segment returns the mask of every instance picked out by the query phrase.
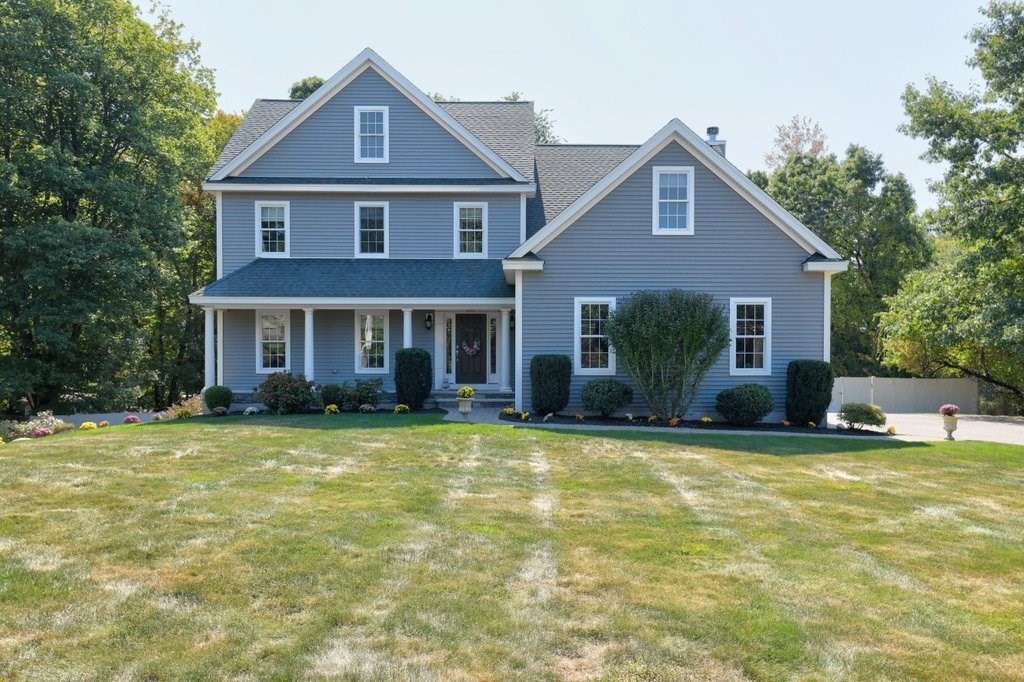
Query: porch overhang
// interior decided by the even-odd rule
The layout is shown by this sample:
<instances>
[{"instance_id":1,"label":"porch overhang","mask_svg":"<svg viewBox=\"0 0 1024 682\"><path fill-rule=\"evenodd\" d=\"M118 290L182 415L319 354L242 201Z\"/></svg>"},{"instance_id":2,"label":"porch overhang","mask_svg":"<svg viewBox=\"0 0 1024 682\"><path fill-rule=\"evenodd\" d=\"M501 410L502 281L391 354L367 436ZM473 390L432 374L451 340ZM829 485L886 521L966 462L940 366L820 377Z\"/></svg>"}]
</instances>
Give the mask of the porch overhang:
<instances>
[{"instance_id":1,"label":"porch overhang","mask_svg":"<svg viewBox=\"0 0 1024 682\"><path fill-rule=\"evenodd\" d=\"M505 277L505 281L509 284L513 284L515 280L515 273L518 271L543 271L544 261L535 254L531 253L523 257L511 258L506 258L502 260L502 266Z\"/></svg>"},{"instance_id":2,"label":"porch overhang","mask_svg":"<svg viewBox=\"0 0 1024 682\"><path fill-rule=\"evenodd\" d=\"M211 309L290 309L303 308L326 309L363 309L370 310L410 308L420 310L466 311L491 310L515 306L515 297L497 298L428 298L406 297L385 298L363 297L257 297L205 296L197 292L189 296L190 303Z\"/></svg>"}]
</instances>

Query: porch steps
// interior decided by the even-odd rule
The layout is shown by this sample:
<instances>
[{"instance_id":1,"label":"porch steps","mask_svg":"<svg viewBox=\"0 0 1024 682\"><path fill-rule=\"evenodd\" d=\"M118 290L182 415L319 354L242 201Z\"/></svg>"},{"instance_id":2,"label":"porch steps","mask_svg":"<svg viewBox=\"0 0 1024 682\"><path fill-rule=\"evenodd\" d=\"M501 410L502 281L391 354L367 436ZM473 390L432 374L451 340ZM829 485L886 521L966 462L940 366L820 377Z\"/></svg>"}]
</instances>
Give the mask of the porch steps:
<instances>
[{"instance_id":1,"label":"porch steps","mask_svg":"<svg viewBox=\"0 0 1024 682\"><path fill-rule=\"evenodd\" d=\"M513 392L485 391L477 391L474 397L474 406L487 407L504 407L512 404L515 398ZM434 391L428 399L426 407L432 402L436 407L453 409L457 407L456 392L452 391Z\"/></svg>"}]
</instances>

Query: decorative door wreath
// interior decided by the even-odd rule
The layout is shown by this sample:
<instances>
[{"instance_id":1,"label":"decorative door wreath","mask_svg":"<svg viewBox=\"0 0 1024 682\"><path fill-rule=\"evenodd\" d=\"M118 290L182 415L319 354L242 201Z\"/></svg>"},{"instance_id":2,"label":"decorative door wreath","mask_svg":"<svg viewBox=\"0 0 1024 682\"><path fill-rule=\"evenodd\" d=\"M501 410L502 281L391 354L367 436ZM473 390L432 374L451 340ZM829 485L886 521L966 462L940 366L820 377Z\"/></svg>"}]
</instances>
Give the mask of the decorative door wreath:
<instances>
[{"instance_id":1,"label":"decorative door wreath","mask_svg":"<svg viewBox=\"0 0 1024 682\"><path fill-rule=\"evenodd\" d=\"M461 343L461 350L469 357L475 357L481 350L481 339L476 336L471 347L464 339Z\"/></svg>"}]
</instances>

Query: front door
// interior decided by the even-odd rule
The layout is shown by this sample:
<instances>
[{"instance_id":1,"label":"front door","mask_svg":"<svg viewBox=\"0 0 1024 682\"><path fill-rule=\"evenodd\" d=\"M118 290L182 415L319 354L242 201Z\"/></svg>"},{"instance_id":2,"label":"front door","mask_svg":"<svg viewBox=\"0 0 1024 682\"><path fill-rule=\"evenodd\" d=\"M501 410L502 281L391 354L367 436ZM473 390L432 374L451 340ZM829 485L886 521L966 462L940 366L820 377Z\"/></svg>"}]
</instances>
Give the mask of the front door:
<instances>
[{"instance_id":1,"label":"front door","mask_svg":"<svg viewBox=\"0 0 1024 682\"><path fill-rule=\"evenodd\" d=\"M457 314L456 319L455 356L456 382L460 384L485 384L487 379L486 368L487 351L486 314Z\"/></svg>"}]
</instances>

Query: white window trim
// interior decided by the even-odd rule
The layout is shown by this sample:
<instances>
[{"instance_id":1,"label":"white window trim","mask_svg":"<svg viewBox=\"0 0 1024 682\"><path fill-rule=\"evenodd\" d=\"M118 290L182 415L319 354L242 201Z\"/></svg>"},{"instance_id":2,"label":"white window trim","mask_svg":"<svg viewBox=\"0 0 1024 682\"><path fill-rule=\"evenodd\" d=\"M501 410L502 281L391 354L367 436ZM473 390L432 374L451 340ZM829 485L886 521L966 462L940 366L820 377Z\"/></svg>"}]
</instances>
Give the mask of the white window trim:
<instances>
[{"instance_id":1,"label":"white window trim","mask_svg":"<svg viewBox=\"0 0 1024 682\"><path fill-rule=\"evenodd\" d=\"M286 258L290 257L290 201L256 201L254 210L255 212L255 256L262 258ZM267 253L262 251L262 217L261 213L263 207L284 207L284 214L285 250L281 253Z\"/></svg>"},{"instance_id":2,"label":"white window trim","mask_svg":"<svg viewBox=\"0 0 1024 682\"><path fill-rule=\"evenodd\" d=\"M389 374L390 358L390 314L388 310L354 310L354 370L355 374L384 375ZM384 368L361 368L360 337L360 317L364 315L378 315L384 317Z\"/></svg>"},{"instance_id":3,"label":"white window trim","mask_svg":"<svg viewBox=\"0 0 1024 682\"><path fill-rule=\"evenodd\" d=\"M354 258L389 258L389 202L358 201L354 203ZM364 253L360 252L360 209L364 207L383 207L384 211L384 252L379 254L375 253Z\"/></svg>"},{"instance_id":4,"label":"white window trim","mask_svg":"<svg viewBox=\"0 0 1024 682\"><path fill-rule=\"evenodd\" d=\"M354 163L389 163L389 106L354 106L353 111L354 153ZM383 112L384 138L384 154L383 158L365 158L361 157L360 133L360 114L363 112Z\"/></svg>"},{"instance_id":5,"label":"white window trim","mask_svg":"<svg viewBox=\"0 0 1024 682\"><path fill-rule=\"evenodd\" d=\"M730 358L729 363L731 376L771 376L772 358L772 299L761 297L739 297L730 299L729 307L730 311L730 343L729 348ZM737 305L760 304L764 305L765 316L764 325L764 362L762 368L736 368L736 311Z\"/></svg>"},{"instance_id":6,"label":"white window trim","mask_svg":"<svg viewBox=\"0 0 1024 682\"><path fill-rule=\"evenodd\" d=\"M573 333L574 343L574 374L582 376L614 376L616 372L616 356L614 348L609 342L609 360L607 368L582 368L581 363L581 306L585 304L607 304L609 308L609 315L615 310L616 298L612 297L575 297L574 302L574 329Z\"/></svg>"},{"instance_id":7,"label":"white window trim","mask_svg":"<svg viewBox=\"0 0 1024 682\"><path fill-rule=\"evenodd\" d=\"M488 256L488 202L454 202L453 215L453 248L454 258L459 259L486 259ZM463 208L482 208L482 224L483 232L481 253L460 253L460 246L459 231L460 223L460 210Z\"/></svg>"},{"instance_id":8,"label":"white window trim","mask_svg":"<svg viewBox=\"0 0 1024 682\"><path fill-rule=\"evenodd\" d=\"M270 374L280 372L290 372L291 366L291 311L287 309L283 310L279 309L269 310L255 310L256 367L256 374ZM277 316L283 314L285 319L285 368L263 368L262 341L262 329L261 318L265 315L273 315Z\"/></svg>"},{"instance_id":9,"label":"white window trim","mask_svg":"<svg viewBox=\"0 0 1024 682\"><path fill-rule=\"evenodd\" d=\"M694 232L694 201L695 197L694 178L694 166L654 166L653 171L652 194L652 234L659 235L692 236ZM687 204L687 222L688 228L684 230L678 229L664 229L659 227L659 215L660 193L659 188L660 174L687 174L688 199Z\"/></svg>"}]
</instances>

